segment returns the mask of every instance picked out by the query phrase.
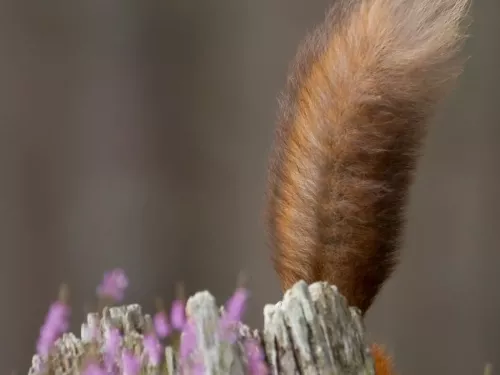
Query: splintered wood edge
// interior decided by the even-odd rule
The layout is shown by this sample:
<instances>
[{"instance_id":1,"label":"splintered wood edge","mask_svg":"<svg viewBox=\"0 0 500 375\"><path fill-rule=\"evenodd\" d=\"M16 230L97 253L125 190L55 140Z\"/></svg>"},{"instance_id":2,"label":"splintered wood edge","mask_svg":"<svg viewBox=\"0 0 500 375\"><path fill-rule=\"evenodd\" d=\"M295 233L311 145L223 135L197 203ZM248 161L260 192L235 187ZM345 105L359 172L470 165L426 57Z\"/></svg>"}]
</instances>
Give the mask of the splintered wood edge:
<instances>
[{"instance_id":1,"label":"splintered wood edge","mask_svg":"<svg viewBox=\"0 0 500 375\"><path fill-rule=\"evenodd\" d=\"M218 308L214 297L207 291L195 293L187 302L186 310L196 331L197 342L196 353L198 358L202 358L207 374L219 375L229 374L242 375L248 373L244 347L246 340L253 339L258 341L263 349L270 374L302 374L375 375L374 363L368 346L365 341L364 326L358 310L348 306L345 299L334 286L321 282L308 285L304 281L300 281L285 293L283 299L275 305L266 305L263 310L264 318L264 327L263 331L252 330L242 324L236 341L232 344L219 339L219 335L214 334L218 328L218 319L222 310ZM83 359L92 346L90 342L91 332L98 332L97 346L102 346L103 342L102 338L111 327L118 327L123 333L124 341L140 353L143 352L142 333L151 323L151 316L143 314L140 305L134 305L106 308L101 315L94 313L88 314L86 322L82 324L80 338L71 333L63 335L56 343L49 367L53 375L78 375ZM165 348L165 365L168 374L181 374L178 354L170 347ZM44 375L41 357L34 355L28 375ZM159 374L158 369L146 365L144 374ZM189 367L189 356L183 363L184 368Z\"/></svg>"}]
</instances>

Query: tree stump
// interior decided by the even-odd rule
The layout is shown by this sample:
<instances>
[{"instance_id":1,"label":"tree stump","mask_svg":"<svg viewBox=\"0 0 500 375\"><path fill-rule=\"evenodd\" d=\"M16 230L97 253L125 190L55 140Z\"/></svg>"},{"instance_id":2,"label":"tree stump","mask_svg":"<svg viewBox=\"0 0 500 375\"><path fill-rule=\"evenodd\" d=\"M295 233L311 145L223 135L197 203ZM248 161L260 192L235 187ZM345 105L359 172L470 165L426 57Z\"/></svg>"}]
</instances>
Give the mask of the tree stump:
<instances>
[{"instance_id":1,"label":"tree stump","mask_svg":"<svg viewBox=\"0 0 500 375\"><path fill-rule=\"evenodd\" d=\"M206 375L249 374L249 364L244 353L245 343L249 340L256 340L263 350L269 373L275 375L282 374L375 375L374 364L364 337L364 327L358 309L348 306L345 299L335 287L322 282L308 285L301 280L284 294L282 301L264 307L264 327L262 331L251 330L243 324L239 325L235 339L228 342L222 339L218 333L218 323L223 310L218 308L214 297L207 291L198 292L188 299L186 311L196 332L195 348L190 357L181 359L177 350L167 345L165 351L164 362L160 368L143 364L142 374L191 374L191 357L202 361ZM144 357L142 341L145 328L151 324L151 316L143 313L139 305L105 308L102 314L92 313L87 315L87 321L82 325L80 338L71 333L64 334L55 344L54 352L46 363L36 354L28 375L79 375L85 359L92 349L98 356L103 344L102 338L110 328L118 328L123 334L123 345ZM91 333L99 331L97 342L90 339Z\"/></svg>"}]
</instances>

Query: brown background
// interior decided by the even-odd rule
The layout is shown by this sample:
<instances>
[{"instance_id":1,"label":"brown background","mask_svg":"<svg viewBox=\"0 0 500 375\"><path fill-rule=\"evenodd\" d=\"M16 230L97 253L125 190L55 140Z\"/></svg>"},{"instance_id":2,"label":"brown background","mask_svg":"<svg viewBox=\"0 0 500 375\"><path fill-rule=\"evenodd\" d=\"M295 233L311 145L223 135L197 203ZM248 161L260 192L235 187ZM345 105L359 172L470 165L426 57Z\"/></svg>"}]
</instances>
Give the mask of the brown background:
<instances>
[{"instance_id":1,"label":"brown background","mask_svg":"<svg viewBox=\"0 0 500 375\"><path fill-rule=\"evenodd\" d=\"M0 275L1 327L0 336L0 373L15 369L22 375L28 366L39 326L60 281L67 281L74 289L75 322L82 318L84 304L90 302L103 270L120 265L126 269L132 281L128 299L148 305L157 294L171 299L174 281L183 279L189 291L208 287L221 300L229 295L240 268L251 274L252 306L247 319L255 326L261 325L261 305L279 299L278 283L268 260L262 217L267 157L273 134L277 92L283 87L288 63L304 33L323 17L328 0L128 0L42 1L4 0L0 1ZM489 360L500 366L500 303L499 280L500 208L499 187L500 85L499 0L480 0L472 7L475 20L467 52L472 56L458 88L434 121L412 194L402 264L370 312L367 324L372 336L388 345L395 355L401 374L481 374L484 363Z\"/></svg>"}]
</instances>

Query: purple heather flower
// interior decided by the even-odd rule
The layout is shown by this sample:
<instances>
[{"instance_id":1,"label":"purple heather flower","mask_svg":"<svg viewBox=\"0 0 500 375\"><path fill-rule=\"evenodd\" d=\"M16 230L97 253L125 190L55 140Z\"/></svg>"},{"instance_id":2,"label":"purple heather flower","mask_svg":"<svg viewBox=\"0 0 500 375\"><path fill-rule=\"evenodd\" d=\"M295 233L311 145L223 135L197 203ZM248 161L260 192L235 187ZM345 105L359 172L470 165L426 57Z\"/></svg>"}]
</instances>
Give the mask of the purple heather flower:
<instances>
[{"instance_id":1,"label":"purple heather flower","mask_svg":"<svg viewBox=\"0 0 500 375\"><path fill-rule=\"evenodd\" d=\"M160 365L162 354L162 347L158 339L154 334L150 333L145 336L143 340L144 349L148 356L151 365L156 366Z\"/></svg>"},{"instance_id":2,"label":"purple heather flower","mask_svg":"<svg viewBox=\"0 0 500 375\"><path fill-rule=\"evenodd\" d=\"M262 359L264 358L264 354L261 347L258 342L254 339L247 339L245 342L245 351L247 355L248 358L257 359Z\"/></svg>"},{"instance_id":3,"label":"purple heather flower","mask_svg":"<svg viewBox=\"0 0 500 375\"><path fill-rule=\"evenodd\" d=\"M204 364L200 362L195 364L190 368L190 369L193 374L196 375L203 375L206 373Z\"/></svg>"},{"instance_id":4,"label":"purple heather flower","mask_svg":"<svg viewBox=\"0 0 500 375\"><path fill-rule=\"evenodd\" d=\"M105 297L113 299L115 301L121 301L124 296L124 292L128 285L128 280L123 270L121 269L116 269L105 273L104 277L102 282L97 289L97 293L101 298L105 298Z\"/></svg>"},{"instance_id":5,"label":"purple heather flower","mask_svg":"<svg viewBox=\"0 0 500 375\"><path fill-rule=\"evenodd\" d=\"M140 371L141 366L140 359L130 351L125 349L122 353L122 361L123 375L138 375Z\"/></svg>"},{"instance_id":6,"label":"purple heather flower","mask_svg":"<svg viewBox=\"0 0 500 375\"><path fill-rule=\"evenodd\" d=\"M179 300L175 300L172 304L171 311L171 324L174 329L178 330L182 330L184 326L186 321L185 312L185 308L184 303L182 300L178 299Z\"/></svg>"},{"instance_id":7,"label":"purple heather flower","mask_svg":"<svg viewBox=\"0 0 500 375\"><path fill-rule=\"evenodd\" d=\"M195 328L191 322L187 322L185 325L181 335L180 342L179 354L181 359L185 360L192 353L196 347L197 343L196 333L195 332Z\"/></svg>"},{"instance_id":8,"label":"purple heather flower","mask_svg":"<svg viewBox=\"0 0 500 375\"><path fill-rule=\"evenodd\" d=\"M119 330L116 328L112 328L108 331L107 331L105 344L104 347L105 352L113 355L114 356L117 352L118 351L121 340L121 336Z\"/></svg>"},{"instance_id":9,"label":"purple heather flower","mask_svg":"<svg viewBox=\"0 0 500 375\"><path fill-rule=\"evenodd\" d=\"M171 331L170 325L169 325L166 313L164 311L160 311L155 315L154 320L154 325L156 333L159 337L163 339L169 335Z\"/></svg>"},{"instance_id":10,"label":"purple heather flower","mask_svg":"<svg viewBox=\"0 0 500 375\"><path fill-rule=\"evenodd\" d=\"M57 301L52 304L50 308L47 316L47 320L51 322L58 330L62 332L68 330L68 321L70 313L70 308L65 303L60 301Z\"/></svg>"},{"instance_id":11,"label":"purple heather flower","mask_svg":"<svg viewBox=\"0 0 500 375\"><path fill-rule=\"evenodd\" d=\"M268 370L267 366L264 361L264 353L262 348L256 340L252 339L245 342L245 350L247 357L250 373L250 374L255 375L268 375Z\"/></svg>"},{"instance_id":12,"label":"purple heather flower","mask_svg":"<svg viewBox=\"0 0 500 375\"><path fill-rule=\"evenodd\" d=\"M100 366L96 363L94 362L92 362L88 364L82 374L83 375L107 375L107 372Z\"/></svg>"},{"instance_id":13,"label":"purple heather flower","mask_svg":"<svg viewBox=\"0 0 500 375\"><path fill-rule=\"evenodd\" d=\"M70 312L70 308L62 301L55 301L50 307L43 325L40 331L40 335L37 344L37 352L42 357L46 357L55 341L68 329L69 323L68 323Z\"/></svg>"},{"instance_id":14,"label":"purple heather flower","mask_svg":"<svg viewBox=\"0 0 500 375\"><path fill-rule=\"evenodd\" d=\"M246 302L248 298L248 291L244 288L240 288L236 289L236 290L231 298L227 302L225 308L225 315L230 319L236 321L240 321L246 307Z\"/></svg>"},{"instance_id":15,"label":"purple heather flower","mask_svg":"<svg viewBox=\"0 0 500 375\"><path fill-rule=\"evenodd\" d=\"M237 340L238 332L238 322L229 319L227 316L223 315L219 320L219 330L218 332L222 340L232 344Z\"/></svg>"},{"instance_id":16,"label":"purple heather flower","mask_svg":"<svg viewBox=\"0 0 500 375\"><path fill-rule=\"evenodd\" d=\"M269 370L267 366L264 361L258 361L251 364L250 369L250 374L253 375L267 375L269 374Z\"/></svg>"},{"instance_id":17,"label":"purple heather flower","mask_svg":"<svg viewBox=\"0 0 500 375\"><path fill-rule=\"evenodd\" d=\"M42 326L42 332L40 337L37 342L37 352L40 357L45 358L47 357L49 353L52 346L56 340L57 338L55 334L44 326L43 328Z\"/></svg>"},{"instance_id":18,"label":"purple heather flower","mask_svg":"<svg viewBox=\"0 0 500 375\"><path fill-rule=\"evenodd\" d=\"M230 343L234 343L238 336L238 327L245 309L248 296L248 291L240 286L234 293L230 299L226 303L224 311L219 321L219 334L221 335L222 339Z\"/></svg>"},{"instance_id":19,"label":"purple heather flower","mask_svg":"<svg viewBox=\"0 0 500 375\"><path fill-rule=\"evenodd\" d=\"M106 334L104 347L105 361L106 367L109 369L113 367L121 342L121 336L119 330L115 328L111 328Z\"/></svg>"}]
</instances>

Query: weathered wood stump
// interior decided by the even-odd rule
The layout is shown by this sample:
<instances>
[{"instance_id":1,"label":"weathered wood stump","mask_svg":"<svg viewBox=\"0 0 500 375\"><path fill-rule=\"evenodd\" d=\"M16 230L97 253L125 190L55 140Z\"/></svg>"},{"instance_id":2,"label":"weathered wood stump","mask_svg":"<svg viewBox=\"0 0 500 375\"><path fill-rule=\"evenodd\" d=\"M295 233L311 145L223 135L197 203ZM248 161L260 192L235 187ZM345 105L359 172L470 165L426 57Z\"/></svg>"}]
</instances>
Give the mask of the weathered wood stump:
<instances>
[{"instance_id":1,"label":"weathered wood stump","mask_svg":"<svg viewBox=\"0 0 500 375\"><path fill-rule=\"evenodd\" d=\"M188 300L186 310L197 333L194 354L198 360L202 359L206 375L236 374L241 375L249 373L247 360L243 353L245 342L250 339L258 340L264 351L270 374L304 374L371 375L375 374L373 361L364 338L364 327L358 310L348 306L344 297L340 295L336 288L324 283L315 283L309 286L303 282L299 282L286 292L282 300L274 305L267 305L264 309L264 329L260 332L241 325L235 341L228 342L222 340L217 333L219 317L223 312L218 308L214 297L207 291L197 293ZM84 359L91 349L99 354L99 346L104 343L98 339L96 344L90 340L92 330L97 329L104 337L107 330L113 327L119 328L123 333L124 344L138 353L143 353L142 339L144 330L151 322L151 316L143 314L140 305L106 308L101 315L96 313L88 314L87 321L82 326L80 339L70 333L63 336L55 343L55 351L44 371L41 370L41 358L35 355L29 375L45 375L48 368L51 375L79 374ZM189 359L181 363L177 350L167 346L165 350L165 362L162 368L144 366L143 374L189 374Z\"/></svg>"}]
</instances>

